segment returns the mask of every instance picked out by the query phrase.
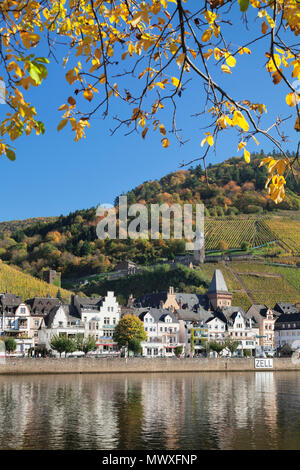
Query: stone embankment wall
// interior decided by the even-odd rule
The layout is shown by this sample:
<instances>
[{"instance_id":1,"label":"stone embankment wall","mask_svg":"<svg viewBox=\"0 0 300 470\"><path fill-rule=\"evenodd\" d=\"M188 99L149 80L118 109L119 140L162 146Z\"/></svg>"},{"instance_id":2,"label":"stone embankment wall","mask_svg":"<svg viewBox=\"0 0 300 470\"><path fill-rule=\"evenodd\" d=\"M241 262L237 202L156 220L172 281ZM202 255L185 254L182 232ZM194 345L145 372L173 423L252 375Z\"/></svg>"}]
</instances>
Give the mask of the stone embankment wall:
<instances>
[{"instance_id":1,"label":"stone embankment wall","mask_svg":"<svg viewBox=\"0 0 300 470\"><path fill-rule=\"evenodd\" d=\"M222 371L226 372L235 371L255 371L254 362L253 358L246 359L230 358L207 359L203 358L155 358L151 359L145 358L130 358L126 359L122 358L52 358L38 358L34 359L26 358L0 358L0 374L18 375L19 374L59 374L82 373L144 373L148 372L152 373L161 372L205 372ZM286 370L300 370L300 364L294 364L290 358L275 358L273 361L273 369L262 369L275 371Z\"/></svg>"}]
</instances>

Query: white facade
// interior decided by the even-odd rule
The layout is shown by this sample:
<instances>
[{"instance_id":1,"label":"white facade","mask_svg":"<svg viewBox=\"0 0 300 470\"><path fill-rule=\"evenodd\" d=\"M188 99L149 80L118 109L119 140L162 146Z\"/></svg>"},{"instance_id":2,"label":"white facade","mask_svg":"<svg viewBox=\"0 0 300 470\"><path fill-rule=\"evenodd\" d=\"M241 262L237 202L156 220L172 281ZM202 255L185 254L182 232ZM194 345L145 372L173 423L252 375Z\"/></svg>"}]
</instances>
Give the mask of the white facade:
<instances>
[{"instance_id":1,"label":"white facade","mask_svg":"<svg viewBox=\"0 0 300 470\"><path fill-rule=\"evenodd\" d=\"M226 336L227 336L226 327L226 323L217 317L215 317L207 321L209 337L209 341L224 341Z\"/></svg>"},{"instance_id":2,"label":"white facade","mask_svg":"<svg viewBox=\"0 0 300 470\"><path fill-rule=\"evenodd\" d=\"M16 350L12 354L16 356L23 356L28 354L29 349L33 348L34 344L33 333L31 329L31 320L30 311L27 305L22 302L16 309L14 313L7 313L2 315L0 321L1 327L1 331L4 336L10 336L14 338L17 344Z\"/></svg>"},{"instance_id":3,"label":"white facade","mask_svg":"<svg viewBox=\"0 0 300 470\"><path fill-rule=\"evenodd\" d=\"M239 345L236 351L251 350L253 354L256 347L259 346L259 328L254 328L250 319L249 321L251 326L247 326L246 321L243 315L239 311L235 318L232 326L228 326L228 337L235 341L239 341Z\"/></svg>"},{"instance_id":4,"label":"white facade","mask_svg":"<svg viewBox=\"0 0 300 470\"><path fill-rule=\"evenodd\" d=\"M143 317L144 328L148 338L146 342L142 342L142 354L147 357L166 356L173 356L175 348L182 345L179 342L179 322L173 320L172 316L167 314L161 314L159 319L149 311Z\"/></svg>"},{"instance_id":5,"label":"white facade","mask_svg":"<svg viewBox=\"0 0 300 470\"><path fill-rule=\"evenodd\" d=\"M113 340L114 330L120 319L120 307L114 294L112 291L108 291L107 295L104 299L100 310L85 308L82 309L81 314L82 320L85 326L85 337L92 336L96 339L97 347L99 353L108 353L117 351L117 345Z\"/></svg>"},{"instance_id":6,"label":"white facade","mask_svg":"<svg viewBox=\"0 0 300 470\"><path fill-rule=\"evenodd\" d=\"M70 338L74 337L78 334L84 335L85 331L84 325L82 323L79 318L74 317L70 316L67 312L68 306L61 305L57 309L48 327L44 323L38 334L38 340L39 344L44 346L48 349L52 349L51 348L50 344L53 337L56 336L64 335Z\"/></svg>"},{"instance_id":7,"label":"white facade","mask_svg":"<svg viewBox=\"0 0 300 470\"><path fill-rule=\"evenodd\" d=\"M300 329L291 329L286 328L288 329L276 330L275 331L274 340L275 344L275 348L278 348L283 346L287 343L293 349L299 348L300 346Z\"/></svg>"}]
</instances>

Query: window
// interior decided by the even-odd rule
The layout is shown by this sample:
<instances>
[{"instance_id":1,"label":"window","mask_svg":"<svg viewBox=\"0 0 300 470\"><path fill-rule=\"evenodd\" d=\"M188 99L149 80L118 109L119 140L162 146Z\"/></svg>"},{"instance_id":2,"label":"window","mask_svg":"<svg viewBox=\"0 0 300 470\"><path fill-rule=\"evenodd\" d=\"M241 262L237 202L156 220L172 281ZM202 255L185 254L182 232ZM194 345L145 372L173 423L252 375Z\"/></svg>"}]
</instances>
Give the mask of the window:
<instances>
[{"instance_id":1,"label":"window","mask_svg":"<svg viewBox=\"0 0 300 470\"><path fill-rule=\"evenodd\" d=\"M34 325L36 327L40 326L39 325L39 321L37 320L35 320Z\"/></svg>"}]
</instances>

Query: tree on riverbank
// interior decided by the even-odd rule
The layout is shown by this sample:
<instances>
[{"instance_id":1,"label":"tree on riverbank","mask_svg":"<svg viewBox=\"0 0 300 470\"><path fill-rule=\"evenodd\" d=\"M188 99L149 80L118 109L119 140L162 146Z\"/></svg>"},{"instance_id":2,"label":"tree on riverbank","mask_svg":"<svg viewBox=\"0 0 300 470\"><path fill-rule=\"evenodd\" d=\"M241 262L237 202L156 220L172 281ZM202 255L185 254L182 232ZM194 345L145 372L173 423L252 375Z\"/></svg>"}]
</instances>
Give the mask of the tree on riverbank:
<instances>
[{"instance_id":1,"label":"tree on riverbank","mask_svg":"<svg viewBox=\"0 0 300 470\"><path fill-rule=\"evenodd\" d=\"M223 342L212 341L208 343L208 346L209 350L216 352L218 357L219 357L221 353L226 346Z\"/></svg>"},{"instance_id":2,"label":"tree on riverbank","mask_svg":"<svg viewBox=\"0 0 300 470\"><path fill-rule=\"evenodd\" d=\"M4 343L5 341L5 347L7 352L10 354L16 350L17 346L16 340L12 337L7 337L9 338L5 338Z\"/></svg>"},{"instance_id":3,"label":"tree on riverbank","mask_svg":"<svg viewBox=\"0 0 300 470\"><path fill-rule=\"evenodd\" d=\"M132 347L136 350L139 344L143 341L147 341L147 335L144 329L143 322L136 316L128 314L121 318L114 331L113 340L116 341L119 347L125 347L127 351Z\"/></svg>"},{"instance_id":4,"label":"tree on riverbank","mask_svg":"<svg viewBox=\"0 0 300 470\"><path fill-rule=\"evenodd\" d=\"M96 341L94 337L90 335L86 338L81 334L78 334L75 338L75 340L76 350L84 352L85 356L88 352L95 350L96 346Z\"/></svg>"},{"instance_id":5,"label":"tree on riverbank","mask_svg":"<svg viewBox=\"0 0 300 470\"><path fill-rule=\"evenodd\" d=\"M66 353L65 354L74 352L76 349L75 341L65 336L59 336L57 335L52 338L50 345L51 348L56 351L60 354L60 358L62 353Z\"/></svg>"}]
</instances>

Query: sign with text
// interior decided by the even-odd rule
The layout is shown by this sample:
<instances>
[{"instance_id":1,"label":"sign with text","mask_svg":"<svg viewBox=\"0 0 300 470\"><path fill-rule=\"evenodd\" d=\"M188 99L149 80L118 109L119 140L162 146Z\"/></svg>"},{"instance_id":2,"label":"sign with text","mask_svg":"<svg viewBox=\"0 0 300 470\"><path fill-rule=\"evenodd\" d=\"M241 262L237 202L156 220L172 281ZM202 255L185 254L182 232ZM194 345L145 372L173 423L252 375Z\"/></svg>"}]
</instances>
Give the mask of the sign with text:
<instances>
[{"instance_id":1,"label":"sign with text","mask_svg":"<svg viewBox=\"0 0 300 470\"><path fill-rule=\"evenodd\" d=\"M262 358L259 358L255 359L255 369L273 369L273 359L267 358L266 359Z\"/></svg>"}]
</instances>

